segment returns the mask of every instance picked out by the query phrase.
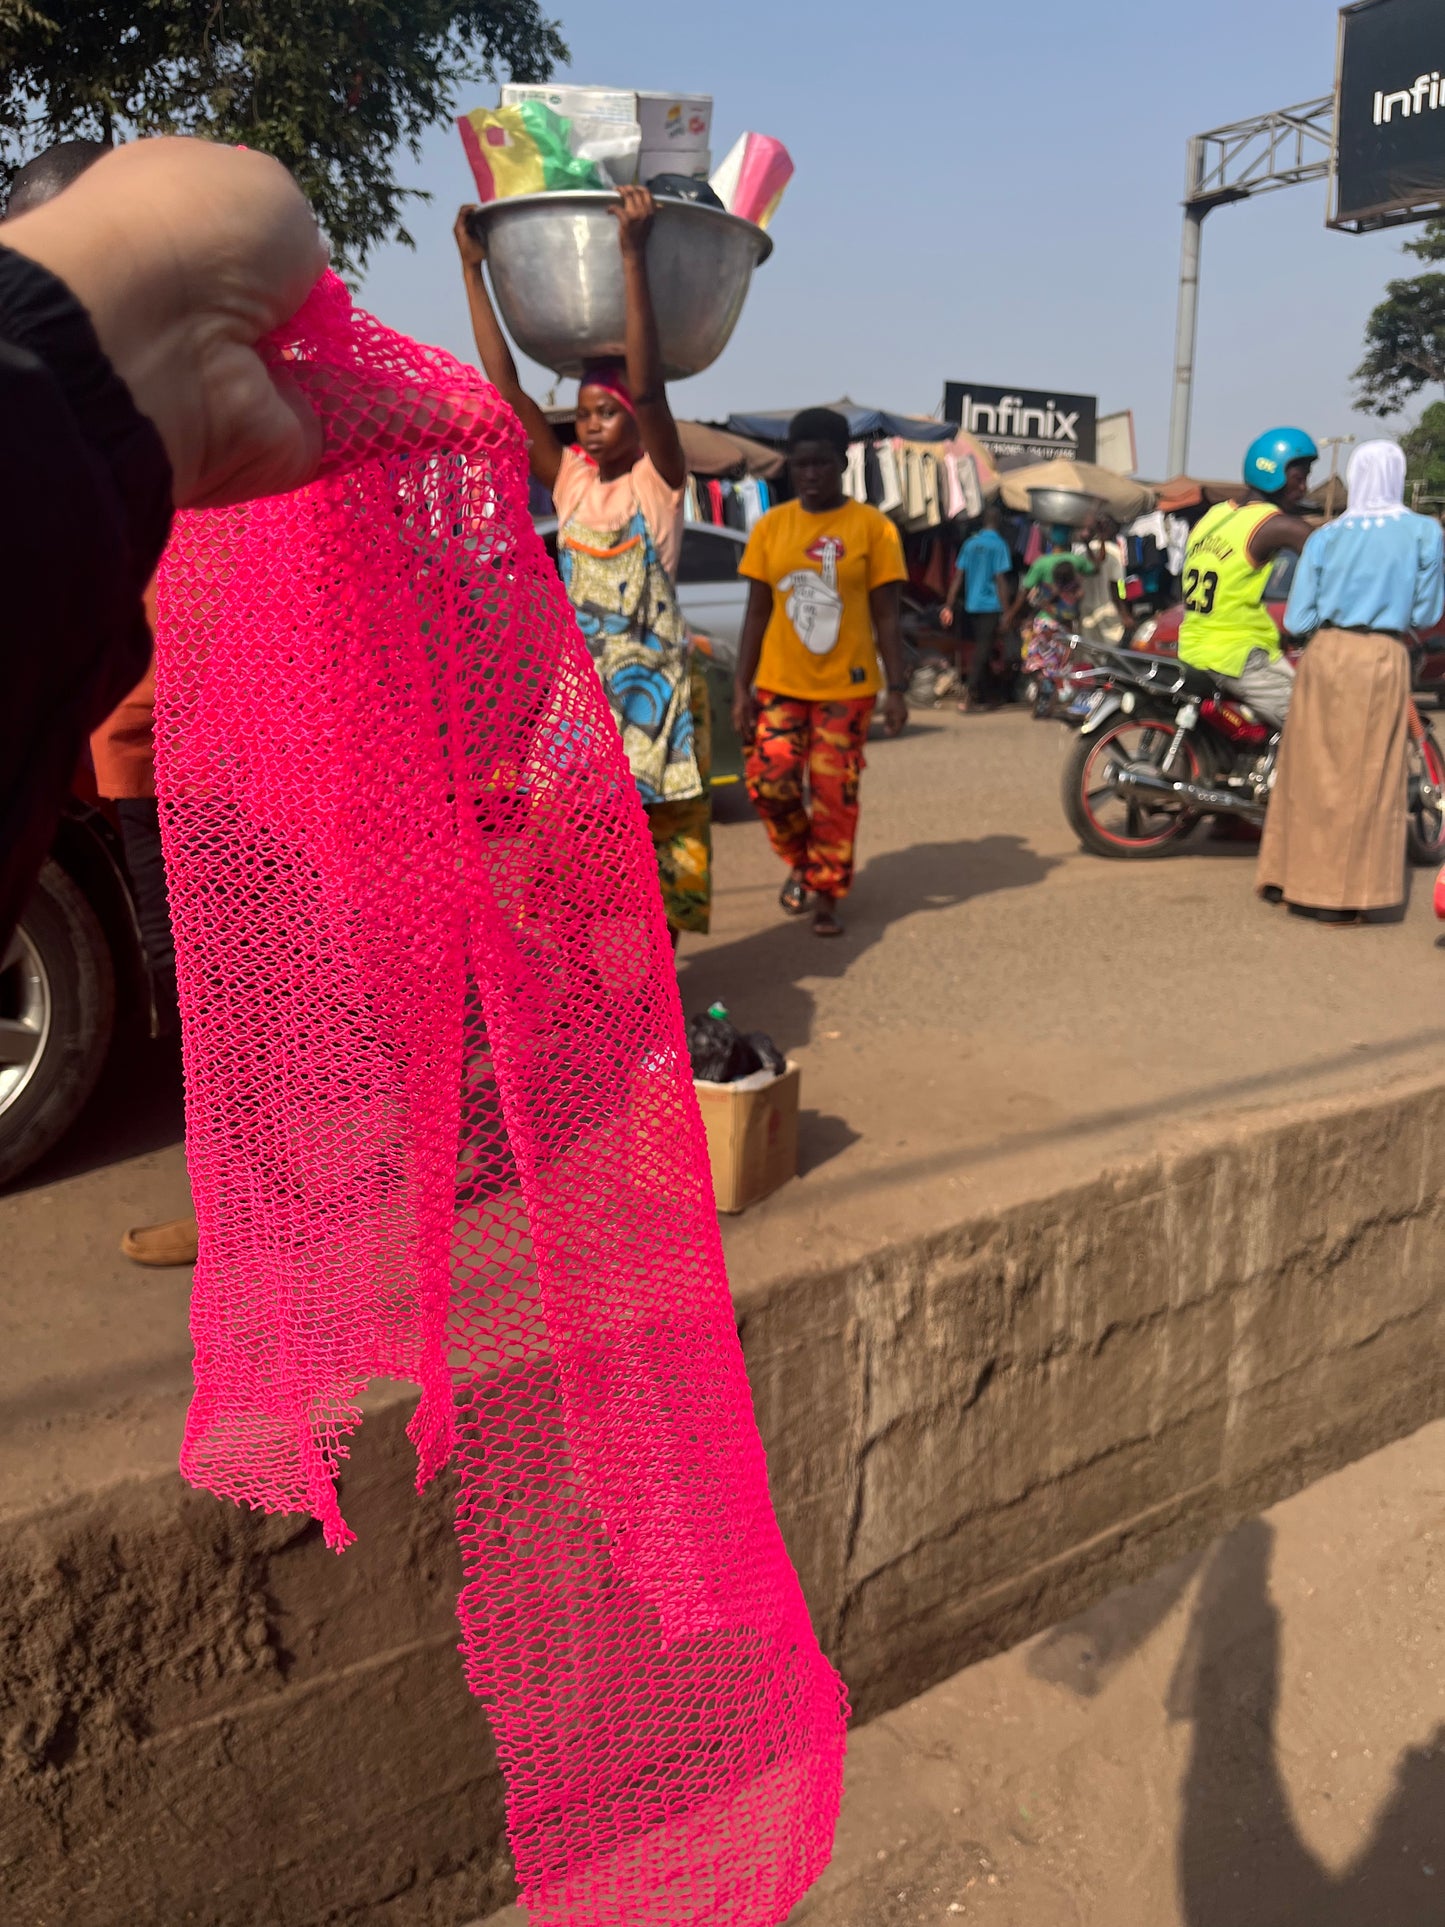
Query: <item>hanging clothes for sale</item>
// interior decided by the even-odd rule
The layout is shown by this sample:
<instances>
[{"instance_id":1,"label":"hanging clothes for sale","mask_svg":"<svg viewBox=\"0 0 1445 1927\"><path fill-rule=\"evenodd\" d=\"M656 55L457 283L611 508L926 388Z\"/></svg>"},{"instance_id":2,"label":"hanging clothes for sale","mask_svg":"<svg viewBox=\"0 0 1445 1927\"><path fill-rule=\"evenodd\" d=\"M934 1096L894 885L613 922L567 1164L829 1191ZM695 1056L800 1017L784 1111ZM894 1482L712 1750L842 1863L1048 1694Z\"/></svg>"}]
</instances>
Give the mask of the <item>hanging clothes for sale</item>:
<instances>
[{"instance_id":1,"label":"hanging clothes for sale","mask_svg":"<svg viewBox=\"0 0 1445 1927\"><path fill-rule=\"evenodd\" d=\"M922 458L917 446L899 439L892 443L900 463L904 499L902 513L907 525L922 526L926 510L926 504L922 478Z\"/></svg>"},{"instance_id":2,"label":"hanging clothes for sale","mask_svg":"<svg viewBox=\"0 0 1445 1927\"><path fill-rule=\"evenodd\" d=\"M884 514L895 514L903 508L905 500L901 467L895 446L892 442L885 441L877 445L876 453L881 482L880 496L877 505Z\"/></svg>"},{"instance_id":3,"label":"hanging clothes for sale","mask_svg":"<svg viewBox=\"0 0 1445 1927\"><path fill-rule=\"evenodd\" d=\"M967 512L957 456L951 452L943 457L942 465L944 501L944 512L949 520L960 520L965 518Z\"/></svg>"},{"instance_id":4,"label":"hanging clothes for sale","mask_svg":"<svg viewBox=\"0 0 1445 1927\"><path fill-rule=\"evenodd\" d=\"M977 463L971 454L962 454L953 458L963 496L965 513L969 519L976 519L982 515L985 506L983 489Z\"/></svg>"},{"instance_id":5,"label":"hanging clothes for sale","mask_svg":"<svg viewBox=\"0 0 1445 1927\"><path fill-rule=\"evenodd\" d=\"M865 501L881 510L884 493L884 484L876 444L866 444L864 452L865 491Z\"/></svg>"},{"instance_id":6,"label":"hanging clothes for sale","mask_svg":"<svg viewBox=\"0 0 1445 1927\"><path fill-rule=\"evenodd\" d=\"M863 503L868 501L866 475L865 444L856 440L849 447L843 482L843 493L851 499Z\"/></svg>"},{"instance_id":7,"label":"hanging clothes for sale","mask_svg":"<svg viewBox=\"0 0 1445 1927\"><path fill-rule=\"evenodd\" d=\"M737 484L736 491L742 505L745 531L751 532L765 510L761 499L762 486L756 478L747 477Z\"/></svg>"},{"instance_id":8,"label":"hanging clothes for sale","mask_svg":"<svg viewBox=\"0 0 1445 1927\"><path fill-rule=\"evenodd\" d=\"M932 451L920 453L920 465L922 474L925 524L930 528L937 528L943 520L942 494L938 461Z\"/></svg>"}]
</instances>

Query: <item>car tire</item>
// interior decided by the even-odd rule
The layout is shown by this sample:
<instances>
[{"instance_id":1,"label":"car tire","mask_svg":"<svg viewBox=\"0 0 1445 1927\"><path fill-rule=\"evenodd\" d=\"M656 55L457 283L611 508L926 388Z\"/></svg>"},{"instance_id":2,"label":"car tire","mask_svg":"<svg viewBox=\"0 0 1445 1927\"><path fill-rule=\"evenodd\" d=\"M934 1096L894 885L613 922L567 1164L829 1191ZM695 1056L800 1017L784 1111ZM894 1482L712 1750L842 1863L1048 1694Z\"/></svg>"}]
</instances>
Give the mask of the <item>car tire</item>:
<instances>
[{"instance_id":1,"label":"car tire","mask_svg":"<svg viewBox=\"0 0 1445 1927\"><path fill-rule=\"evenodd\" d=\"M116 992L114 963L102 923L78 887L56 862L46 862L8 952L0 963L0 1185L12 1181L52 1149L71 1127L94 1088L107 1057L115 1027ZM26 1063L16 1061L27 1031L35 1034L35 1046Z\"/></svg>"}]
</instances>

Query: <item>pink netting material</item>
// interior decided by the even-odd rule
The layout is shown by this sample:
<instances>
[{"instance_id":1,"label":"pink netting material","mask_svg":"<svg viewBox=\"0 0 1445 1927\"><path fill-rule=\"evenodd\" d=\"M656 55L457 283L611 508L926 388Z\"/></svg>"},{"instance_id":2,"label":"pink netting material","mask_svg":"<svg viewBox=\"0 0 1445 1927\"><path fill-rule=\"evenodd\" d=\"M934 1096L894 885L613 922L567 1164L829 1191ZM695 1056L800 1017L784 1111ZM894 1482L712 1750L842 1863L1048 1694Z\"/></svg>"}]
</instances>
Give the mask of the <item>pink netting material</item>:
<instances>
[{"instance_id":1,"label":"pink netting material","mask_svg":"<svg viewBox=\"0 0 1445 1927\"><path fill-rule=\"evenodd\" d=\"M650 841L616 732L562 590L528 518L525 451L517 421L476 373L379 326L328 276L275 347L278 370L310 397L327 426L327 478L295 496L180 519L159 585L157 763L185 1030L188 1160L202 1235L194 1292L195 1391L181 1464L194 1483L257 1508L308 1511L344 1546L336 1478L368 1379L415 1380L419 1484L450 1462L458 1475L463 1655L500 1749L518 1877L533 1922L552 1927L778 1923L827 1861L839 1798L846 1703L816 1641L772 1511L728 1290Z\"/></svg>"}]
</instances>

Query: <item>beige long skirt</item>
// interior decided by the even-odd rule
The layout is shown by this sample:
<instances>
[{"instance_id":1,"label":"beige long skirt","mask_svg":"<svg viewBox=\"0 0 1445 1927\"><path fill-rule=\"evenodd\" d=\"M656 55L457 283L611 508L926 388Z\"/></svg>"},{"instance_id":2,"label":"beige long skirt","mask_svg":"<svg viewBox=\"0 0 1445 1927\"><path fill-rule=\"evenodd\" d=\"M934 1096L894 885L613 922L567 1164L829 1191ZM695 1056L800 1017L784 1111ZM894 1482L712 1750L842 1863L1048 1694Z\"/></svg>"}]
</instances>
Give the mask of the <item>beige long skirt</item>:
<instances>
[{"instance_id":1,"label":"beige long skirt","mask_svg":"<svg viewBox=\"0 0 1445 1927\"><path fill-rule=\"evenodd\" d=\"M1278 887L1290 904L1326 909L1365 910L1391 907L1404 899L1410 675L1407 651L1398 639L1384 634L1325 629L1313 636L1300 661L1260 851L1257 876L1258 888Z\"/></svg>"}]
</instances>

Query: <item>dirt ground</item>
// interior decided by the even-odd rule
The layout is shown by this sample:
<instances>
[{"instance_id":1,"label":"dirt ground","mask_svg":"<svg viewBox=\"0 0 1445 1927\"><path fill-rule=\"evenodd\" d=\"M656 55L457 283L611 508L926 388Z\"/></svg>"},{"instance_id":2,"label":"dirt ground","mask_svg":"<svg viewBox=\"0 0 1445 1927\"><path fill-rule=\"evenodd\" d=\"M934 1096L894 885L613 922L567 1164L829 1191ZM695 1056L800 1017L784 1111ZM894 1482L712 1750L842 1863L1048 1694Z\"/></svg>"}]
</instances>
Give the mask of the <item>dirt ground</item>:
<instances>
[{"instance_id":1,"label":"dirt ground","mask_svg":"<svg viewBox=\"0 0 1445 1927\"><path fill-rule=\"evenodd\" d=\"M748 1029L767 1029L802 1064L804 1180L727 1229L734 1276L772 1267L786 1241L820 1264L1095 1174L1101 1164L1214 1130L1219 1121L1352 1089L1375 1090L1437 1062L1445 1034L1445 968L1430 900L1434 876L1416 876L1404 922L1359 930L1329 930L1263 905L1253 894L1253 849L1203 838L1165 861L1118 864L1083 854L1065 823L1058 795L1068 733L1014 712L963 718L952 709L920 713L905 740L874 740L864 781L860 870L841 942L822 942L776 909L782 872L741 797L726 802L717 834L715 932L683 943L679 981L689 1015L720 997Z\"/></svg>"},{"instance_id":2,"label":"dirt ground","mask_svg":"<svg viewBox=\"0 0 1445 1927\"><path fill-rule=\"evenodd\" d=\"M1161 863L1110 864L1078 850L1058 803L1067 733L1014 712L963 718L951 708L919 713L901 741L874 740L864 784L860 871L841 942L820 942L776 907L782 872L740 790L720 795L713 935L683 940L679 971L684 1010L694 1014L720 997L745 1027L767 1029L802 1067L801 1179L723 1229L734 1285L851 1260L884 1244L1086 1180L1108 1164L1215 1133L1222 1118L1283 1110L1342 1091L1370 1092L1429 1074L1445 1041L1445 970L1428 878L1418 876L1404 921L1363 930L1328 931L1255 900L1249 849L1205 840ZM0 1295L0 1504L61 1497L86 1470L88 1420L102 1410L112 1416L97 1449L108 1463L119 1439L168 1454L188 1381L187 1272L138 1272L117 1251L124 1227L186 1209L178 1052L155 1046L119 1067L73 1137L0 1202L6 1292Z\"/></svg>"},{"instance_id":3,"label":"dirt ground","mask_svg":"<svg viewBox=\"0 0 1445 1927\"><path fill-rule=\"evenodd\" d=\"M1382 1451L1250 1521L1208 1550L1008 1653L969 1670L851 1736L843 1816L832 1866L790 1919L790 1927L1309 1927L1437 1927L1445 1917L1445 1423ZM525 1927L524 1913L510 1908L486 1927Z\"/></svg>"},{"instance_id":4,"label":"dirt ground","mask_svg":"<svg viewBox=\"0 0 1445 1927\"><path fill-rule=\"evenodd\" d=\"M962 1674L855 1736L838 1854L827 1877L792 1917L797 1927L938 1927L960 1920L990 1927L1436 1927L1445 1917L1445 1425L1432 1426L1246 1523L1215 1546L1014 1651Z\"/></svg>"},{"instance_id":5,"label":"dirt ground","mask_svg":"<svg viewBox=\"0 0 1445 1927\"><path fill-rule=\"evenodd\" d=\"M1277 1113L1319 1097L1409 1082L1439 1063L1444 962L1424 878L1401 921L1361 931L1327 931L1256 903L1248 850L1206 841L1160 864L1110 865L1077 851L1057 802L1064 733L1013 714L967 718L926 712L901 743L875 742L865 783L862 866L843 941L825 945L777 912L781 871L739 797L724 800L718 830L715 934L683 943L679 977L689 1013L721 997L747 1028L767 1028L803 1067L803 1176L724 1232L735 1282L821 1265L1060 1186L1248 1112ZM1019 1927L1407 1927L1445 1922L1445 1592L1445 1427L1437 1427L1297 1497L1195 1560L956 1680L856 1735L836 1864L796 1916L800 1927L893 1927L966 1918ZM116 1250L123 1227L186 1207L175 1051L151 1049L118 1070L82 1130L0 1206L0 1513L173 1460L189 1375L185 1272L138 1272Z\"/></svg>"}]
</instances>

